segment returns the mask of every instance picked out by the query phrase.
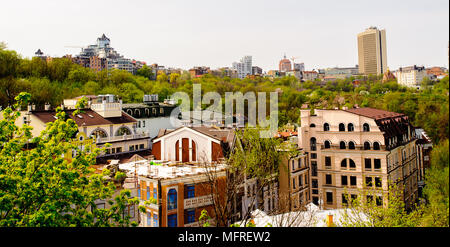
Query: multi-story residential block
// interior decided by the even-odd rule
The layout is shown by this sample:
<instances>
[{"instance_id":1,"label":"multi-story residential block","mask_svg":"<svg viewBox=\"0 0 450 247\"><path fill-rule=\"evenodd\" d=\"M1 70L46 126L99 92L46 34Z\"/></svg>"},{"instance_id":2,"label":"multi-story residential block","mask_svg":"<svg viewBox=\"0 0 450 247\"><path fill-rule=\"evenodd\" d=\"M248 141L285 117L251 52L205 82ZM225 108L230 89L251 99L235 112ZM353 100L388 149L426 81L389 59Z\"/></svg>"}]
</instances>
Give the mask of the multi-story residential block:
<instances>
[{"instance_id":1,"label":"multi-story residential block","mask_svg":"<svg viewBox=\"0 0 450 247\"><path fill-rule=\"evenodd\" d=\"M344 79L359 74L359 69L357 64L355 67L341 67L343 68L336 67L332 68L328 68L324 70L325 74L325 76L332 76L340 79Z\"/></svg>"},{"instance_id":2,"label":"multi-story residential block","mask_svg":"<svg viewBox=\"0 0 450 247\"><path fill-rule=\"evenodd\" d=\"M298 71L301 72L305 70L305 66L304 63L294 63L293 65L293 69L294 71Z\"/></svg>"},{"instance_id":3,"label":"multi-story residential block","mask_svg":"<svg viewBox=\"0 0 450 247\"><path fill-rule=\"evenodd\" d=\"M220 196L224 197L226 182L226 173L224 164L214 164L214 173L215 180L213 182L210 177L212 170L203 165L195 164L174 164L174 162L141 160L139 161L133 161L119 165L120 170L126 171L128 177L135 177L138 181L136 191L137 196L140 200L140 205L145 206L145 213L140 212L140 226L149 227L194 227L202 226L199 220L202 210L206 210L212 219L208 223L215 224L214 204L218 195L213 195L212 183L216 183Z\"/></svg>"},{"instance_id":4,"label":"multi-story residential block","mask_svg":"<svg viewBox=\"0 0 450 247\"><path fill-rule=\"evenodd\" d=\"M237 72L238 78L242 79L246 77L247 75L251 75L252 73L252 56L245 56L239 61L241 62L235 62L232 64L233 70L234 68Z\"/></svg>"},{"instance_id":5,"label":"multi-story residential block","mask_svg":"<svg viewBox=\"0 0 450 247\"><path fill-rule=\"evenodd\" d=\"M257 66L252 66L252 75L262 75L263 72L262 68L261 68Z\"/></svg>"},{"instance_id":6,"label":"multi-story residential block","mask_svg":"<svg viewBox=\"0 0 450 247\"><path fill-rule=\"evenodd\" d=\"M279 71L283 72L287 72L292 70L292 65L290 60L286 58L286 56L285 54L282 60L280 60L279 65Z\"/></svg>"},{"instance_id":7,"label":"multi-story residential block","mask_svg":"<svg viewBox=\"0 0 450 247\"><path fill-rule=\"evenodd\" d=\"M173 119L176 123L172 125L170 117L172 110L177 106L169 100L165 100L164 102L158 102L158 95L144 95L143 103L131 103L122 105L122 109L123 111L137 120L136 127L136 134L148 134L150 138L154 138L158 135L159 129L171 128L175 128L181 126L178 119Z\"/></svg>"},{"instance_id":8,"label":"multi-story residential block","mask_svg":"<svg viewBox=\"0 0 450 247\"><path fill-rule=\"evenodd\" d=\"M311 173L312 201L326 209L340 208L348 203L346 194L351 194L350 198L355 198L361 192L370 188L377 192L375 198L364 198L362 200L373 199L380 205L387 202L387 198L383 197L383 193L387 191L389 185L396 184L404 193L404 199L407 207L415 203L418 197L418 169L419 159L414 128L409 121L407 116L403 114L370 108L355 108L340 110L322 110L316 109L313 113L309 110L301 110L301 126L299 130L299 145L308 156Z\"/></svg>"},{"instance_id":9,"label":"multi-story residential block","mask_svg":"<svg viewBox=\"0 0 450 247\"><path fill-rule=\"evenodd\" d=\"M359 73L364 75L375 74L373 75L383 74L387 69L386 34L385 29L381 30L375 27L370 27L363 32L357 35L358 45L358 49Z\"/></svg>"},{"instance_id":10,"label":"multi-story residential block","mask_svg":"<svg viewBox=\"0 0 450 247\"><path fill-rule=\"evenodd\" d=\"M419 66L413 65L415 66L404 67L399 68L399 70L394 73L397 80L398 84L405 86L414 88L419 89L421 88L421 84L424 78L429 77L426 70L424 66Z\"/></svg>"},{"instance_id":11,"label":"multi-story residential block","mask_svg":"<svg viewBox=\"0 0 450 247\"><path fill-rule=\"evenodd\" d=\"M100 95L98 96L88 96L89 100L88 105L80 114L73 115L76 103L79 98L65 100L62 106L67 118L74 120L78 127L79 131L75 137L82 149L85 140L92 139L97 147L103 147L107 142L112 145L103 153L98 157L117 157L121 155L149 149L149 143L150 139L148 134L136 134L136 120L126 113L122 112L122 102L113 95ZM22 119L17 120L19 126L26 124L33 127L32 136L38 136L45 128L47 123L52 122L56 119L56 113L54 109L50 109L50 105L46 105L44 110L34 110L32 106L29 106L27 111L22 111ZM73 157L77 153L72 153Z\"/></svg>"}]
</instances>

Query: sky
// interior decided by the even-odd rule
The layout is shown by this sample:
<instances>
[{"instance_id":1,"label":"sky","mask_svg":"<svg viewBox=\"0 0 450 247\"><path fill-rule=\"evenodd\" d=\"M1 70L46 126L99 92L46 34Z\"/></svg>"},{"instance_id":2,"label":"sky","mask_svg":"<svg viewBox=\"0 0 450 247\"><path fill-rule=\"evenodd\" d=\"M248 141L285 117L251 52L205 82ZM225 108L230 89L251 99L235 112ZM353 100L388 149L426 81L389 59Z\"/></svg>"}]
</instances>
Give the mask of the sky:
<instances>
[{"instance_id":1,"label":"sky","mask_svg":"<svg viewBox=\"0 0 450 247\"><path fill-rule=\"evenodd\" d=\"M90 0L65 1L61 0L15 1L8 0L0 2L0 41L6 42L9 49L15 50L24 57L32 57L36 50L40 49L47 55L60 57L66 54L78 54L81 49L66 46L86 46L94 43L103 33L111 39L111 46L127 58L163 65L169 67L188 69L195 66L206 66L216 68L228 66L246 55L253 55L253 65L261 67L265 71L278 68L278 63L285 53L288 58L297 57L296 62L304 62L307 70L322 68L355 66L358 62L357 51L357 34L372 26L386 30L388 67L392 70L411 65L448 67L449 21L449 0L339 0L296 0L155 0L104 1Z\"/></svg>"}]
</instances>

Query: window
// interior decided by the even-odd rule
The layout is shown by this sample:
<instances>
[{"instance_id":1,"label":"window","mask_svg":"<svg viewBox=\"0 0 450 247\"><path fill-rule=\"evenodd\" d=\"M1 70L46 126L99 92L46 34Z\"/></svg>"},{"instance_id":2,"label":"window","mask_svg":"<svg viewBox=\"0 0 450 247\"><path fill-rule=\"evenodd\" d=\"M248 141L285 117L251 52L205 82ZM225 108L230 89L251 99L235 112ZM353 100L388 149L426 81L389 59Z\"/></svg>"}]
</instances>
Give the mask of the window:
<instances>
[{"instance_id":1,"label":"window","mask_svg":"<svg viewBox=\"0 0 450 247\"><path fill-rule=\"evenodd\" d=\"M311 171L312 176L317 176L317 162L315 161L311 161L311 163L312 173Z\"/></svg>"},{"instance_id":2,"label":"window","mask_svg":"<svg viewBox=\"0 0 450 247\"><path fill-rule=\"evenodd\" d=\"M132 145L129 146L129 151L134 151L134 146Z\"/></svg>"},{"instance_id":3,"label":"window","mask_svg":"<svg viewBox=\"0 0 450 247\"><path fill-rule=\"evenodd\" d=\"M147 188L147 192L146 190L147 194L147 200L151 199L150 198L150 189L148 185Z\"/></svg>"},{"instance_id":4,"label":"window","mask_svg":"<svg viewBox=\"0 0 450 247\"><path fill-rule=\"evenodd\" d=\"M349 149L350 149L354 150L355 148L355 143L352 141L350 141L349 144Z\"/></svg>"},{"instance_id":5,"label":"window","mask_svg":"<svg viewBox=\"0 0 450 247\"><path fill-rule=\"evenodd\" d=\"M292 181L293 187L293 189L296 189L296 181L295 176Z\"/></svg>"},{"instance_id":6,"label":"window","mask_svg":"<svg viewBox=\"0 0 450 247\"><path fill-rule=\"evenodd\" d=\"M195 209L190 209L192 210L188 210L187 213L187 224L192 223L196 222L195 221Z\"/></svg>"},{"instance_id":7,"label":"window","mask_svg":"<svg viewBox=\"0 0 450 247\"><path fill-rule=\"evenodd\" d=\"M145 120L143 120L142 122L144 129L145 127Z\"/></svg>"},{"instance_id":8,"label":"window","mask_svg":"<svg viewBox=\"0 0 450 247\"><path fill-rule=\"evenodd\" d=\"M342 195L342 205L344 206L348 204L347 197L347 195L343 194Z\"/></svg>"},{"instance_id":9,"label":"window","mask_svg":"<svg viewBox=\"0 0 450 247\"><path fill-rule=\"evenodd\" d=\"M325 149L329 149L331 146L330 140L329 142L328 140L324 142L324 147Z\"/></svg>"},{"instance_id":10,"label":"window","mask_svg":"<svg viewBox=\"0 0 450 247\"><path fill-rule=\"evenodd\" d=\"M295 170L295 160L292 160L292 170Z\"/></svg>"},{"instance_id":11,"label":"window","mask_svg":"<svg viewBox=\"0 0 450 247\"><path fill-rule=\"evenodd\" d=\"M137 187L138 198L142 197L141 196L140 184L138 184Z\"/></svg>"},{"instance_id":12,"label":"window","mask_svg":"<svg viewBox=\"0 0 450 247\"><path fill-rule=\"evenodd\" d=\"M354 130L354 125L351 123L349 123L347 127L347 128L349 132L353 132Z\"/></svg>"},{"instance_id":13,"label":"window","mask_svg":"<svg viewBox=\"0 0 450 247\"><path fill-rule=\"evenodd\" d=\"M328 166L326 167L331 168L331 157L327 156L325 158L325 166Z\"/></svg>"},{"instance_id":14,"label":"window","mask_svg":"<svg viewBox=\"0 0 450 247\"><path fill-rule=\"evenodd\" d=\"M348 177L346 176L341 176L341 185L345 186L348 185Z\"/></svg>"},{"instance_id":15,"label":"window","mask_svg":"<svg viewBox=\"0 0 450 247\"><path fill-rule=\"evenodd\" d=\"M315 128L316 126L316 125L312 123L313 124L310 124L311 129L312 128Z\"/></svg>"},{"instance_id":16,"label":"window","mask_svg":"<svg viewBox=\"0 0 450 247\"><path fill-rule=\"evenodd\" d=\"M383 200L381 196L376 196L376 205L378 206L382 206L383 202Z\"/></svg>"},{"instance_id":17,"label":"window","mask_svg":"<svg viewBox=\"0 0 450 247\"><path fill-rule=\"evenodd\" d=\"M367 170L371 170L372 169L371 164L371 159L365 158L365 169Z\"/></svg>"},{"instance_id":18,"label":"window","mask_svg":"<svg viewBox=\"0 0 450 247\"><path fill-rule=\"evenodd\" d=\"M355 176L350 176L350 185L352 186L356 186L357 184L357 177Z\"/></svg>"},{"instance_id":19,"label":"window","mask_svg":"<svg viewBox=\"0 0 450 247\"><path fill-rule=\"evenodd\" d=\"M344 141L341 141L340 144L340 149L346 149L346 145Z\"/></svg>"},{"instance_id":20,"label":"window","mask_svg":"<svg viewBox=\"0 0 450 247\"><path fill-rule=\"evenodd\" d=\"M311 153L311 159L317 159L317 154L315 153Z\"/></svg>"},{"instance_id":21,"label":"window","mask_svg":"<svg viewBox=\"0 0 450 247\"><path fill-rule=\"evenodd\" d=\"M367 197L367 203L370 204L373 202L373 196L369 195Z\"/></svg>"},{"instance_id":22,"label":"window","mask_svg":"<svg viewBox=\"0 0 450 247\"><path fill-rule=\"evenodd\" d=\"M153 198L157 199L157 188L153 188Z\"/></svg>"},{"instance_id":23,"label":"window","mask_svg":"<svg viewBox=\"0 0 450 247\"><path fill-rule=\"evenodd\" d=\"M378 187L382 187L382 181L380 177L375 177L375 186Z\"/></svg>"},{"instance_id":24,"label":"window","mask_svg":"<svg viewBox=\"0 0 450 247\"><path fill-rule=\"evenodd\" d=\"M154 214L153 221L153 225L154 227L158 227L158 215L156 214Z\"/></svg>"},{"instance_id":25,"label":"window","mask_svg":"<svg viewBox=\"0 0 450 247\"><path fill-rule=\"evenodd\" d=\"M151 214L150 212L147 212L147 226L151 226L152 219Z\"/></svg>"},{"instance_id":26,"label":"window","mask_svg":"<svg viewBox=\"0 0 450 247\"><path fill-rule=\"evenodd\" d=\"M316 151L316 138L312 137L310 140L310 147L311 151Z\"/></svg>"},{"instance_id":27,"label":"window","mask_svg":"<svg viewBox=\"0 0 450 247\"><path fill-rule=\"evenodd\" d=\"M365 143L364 141L364 150L370 150L370 143L366 141Z\"/></svg>"},{"instance_id":28,"label":"window","mask_svg":"<svg viewBox=\"0 0 450 247\"><path fill-rule=\"evenodd\" d=\"M144 144L139 144L139 149L144 149Z\"/></svg>"},{"instance_id":29,"label":"window","mask_svg":"<svg viewBox=\"0 0 450 247\"><path fill-rule=\"evenodd\" d=\"M312 179L312 188L318 188L318 180L316 179Z\"/></svg>"},{"instance_id":30,"label":"window","mask_svg":"<svg viewBox=\"0 0 450 247\"><path fill-rule=\"evenodd\" d=\"M302 175L301 175L297 178L299 178L299 187L301 188L303 186Z\"/></svg>"},{"instance_id":31,"label":"window","mask_svg":"<svg viewBox=\"0 0 450 247\"><path fill-rule=\"evenodd\" d=\"M381 169L381 160L379 159L374 159L374 169Z\"/></svg>"},{"instance_id":32,"label":"window","mask_svg":"<svg viewBox=\"0 0 450 247\"><path fill-rule=\"evenodd\" d=\"M302 166L302 159L300 159L302 158L298 159L298 168L300 169Z\"/></svg>"},{"instance_id":33,"label":"window","mask_svg":"<svg viewBox=\"0 0 450 247\"><path fill-rule=\"evenodd\" d=\"M376 150L380 150L380 144L378 142L374 142L373 145L373 149Z\"/></svg>"},{"instance_id":34,"label":"window","mask_svg":"<svg viewBox=\"0 0 450 247\"><path fill-rule=\"evenodd\" d=\"M329 131L330 129L330 127L328 123L324 123L323 130L325 131Z\"/></svg>"},{"instance_id":35,"label":"window","mask_svg":"<svg viewBox=\"0 0 450 247\"><path fill-rule=\"evenodd\" d=\"M326 174L326 183L327 185L331 185L332 183L332 178L331 174Z\"/></svg>"},{"instance_id":36,"label":"window","mask_svg":"<svg viewBox=\"0 0 450 247\"><path fill-rule=\"evenodd\" d=\"M172 215L168 215L168 227L177 227L177 214L170 214Z\"/></svg>"},{"instance_id":37,"label":"window","mask_svg":"<svg viewBox=\"0 0 450 247\"><path fill-rule=\"evenodd\" d=\"M346 168L347 166L347 159L343 159L341 162L341 166L342 168Z\"/></svg>"},{"instance_id":38,"label":"window","mask_svg":"<svg viewBox=\"0 0 450 247\"><path fill-rule=\"evenodd\" d=\"M326 192L326 200L327 204L332 204L333 202L333 193L331 192Z\"/></svg>"},{"instance_id":39,"label":"window","mask_svg":"<svg viewBox=\"0 0 450 247\"><path fill-rule=\"evenodd\" d=\"M356 166L355 162L351 159L349 159L349 166L352 170L352 168L356 168Z\"/></svg>"},{"instance_id":40,"label":"window","mask_svg":"<svg viewBox=\"0 0 450 247\"><path fill-rule=\"evenodd\" d=\"M177 191L174 189L170 189L168 193L168 210L176 209L177 207Z\"/></svg>"},{"instance_id":41,"label":"window","mask_svg":"<svg viewBox=\"0 0 450 247\"><path fill-rule=\"evenodd\" d=\"M370 131L370 127L369 124L365 123L363 125L363 131L365 132L369 132Z\"/></svg>"},{"instance_id":42,"label":"window","mask_svg":"<svg viewBox=\"0 0 450 247\"><path fill-rule=\"evenodd\" d=\"M122 151L122 147L117 147L116 149L116 153L121 153Z\"/></svg>"},{"instance_id":43,"label":"window","mask_svg":"<svg viewBox=\"0 0 450 247\"><path fill-rule=\"evenodd\" d=\"M371 187L372 187L372 177L367 177L366 176L365 181L366 186Z\"/></svg>"},{"instance_id":44,"label":"window","mask_svg":"<svg viewBox=\"0 0 450 247\"><path fill-rule=\"evenodd\" d=\"M345 131L345 124L341 123L339 125L339 131L341 132Z\"/></svg>"}]
</instances>

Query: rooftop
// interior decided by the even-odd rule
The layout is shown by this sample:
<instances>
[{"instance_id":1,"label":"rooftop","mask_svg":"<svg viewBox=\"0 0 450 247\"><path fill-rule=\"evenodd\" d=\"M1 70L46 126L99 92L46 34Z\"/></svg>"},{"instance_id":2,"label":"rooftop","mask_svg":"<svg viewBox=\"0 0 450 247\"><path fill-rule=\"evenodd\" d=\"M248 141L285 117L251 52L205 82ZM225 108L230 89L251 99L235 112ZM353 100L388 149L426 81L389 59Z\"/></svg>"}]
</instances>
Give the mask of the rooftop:
<instances>
[{"instance_id":1,"label":"rooftop","mask_svg":"<svg viewBox=\"0 0 450 247\"><path fill-rule=\"evenodd\" d=\"M367 107L363 107L365 108L352 108L344 111L352 113L359 115L377 120L387 118L391 118L407 116L405 114L387 111L385 110L378 109Z\"/></svg>"},{"instance_id":2,"label":"rooftop","mask_svg":"<svg viewBox=\"0 0 450 247\"><path fill-rule=\"evenodd\" d=\"M64 110L66 116L70 118L75 121L75 122L79 127L82 126L107 125L114 124L133 123L137 121L127 114L122 112L122 116L116 117L105 118L100 115L94 111L90 109L85 109L80 113L73 117L74 108L69 110ZM56 120L56 111L52 110L47 111L32 111L31 113L44 123L52 122Z\"/></svg>"}]
</instances>

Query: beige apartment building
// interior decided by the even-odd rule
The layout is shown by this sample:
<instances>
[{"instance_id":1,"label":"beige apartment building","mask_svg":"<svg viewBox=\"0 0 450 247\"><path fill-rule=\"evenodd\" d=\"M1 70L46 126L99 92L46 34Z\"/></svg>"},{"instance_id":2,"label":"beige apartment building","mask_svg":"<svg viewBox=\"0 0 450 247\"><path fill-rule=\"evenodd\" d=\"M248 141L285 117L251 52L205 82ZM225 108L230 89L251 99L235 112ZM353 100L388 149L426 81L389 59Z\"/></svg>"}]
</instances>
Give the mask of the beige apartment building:
<instances>
[{"instance_id":1,"label":"beige apartment building","mask_svg":"<svg viewBox=\"0 0 450 247\"><path fill-rule=\"evenodd\" d=\"M404 191L404 198L407 208L416 201L418 194L418 159L416 143L417 139L414 128L408 120L407 116L403 114L370 108L355 108L340 110L301 110L301 126L299 130L299 144L308 156L309 166L311 170L311 201L325 209L342 208L347 202L348 196L355 198L368 188L372 188L371 193L376 193L368 198L361 198L362 200L375 199L378 205L386 205L388 199L383 197L383 193L387 191L390 183L396 183L398 187Z\"/></svg>"},{"instance_id":2,"label":"beige apartment building","mask_svg":"<svg viewBox=\"0 0 450 247\"><path fill-rule=\"evenodd\" d=\"M375 27L370 27L363 32L357 35L358 45L358 50L359 72L361 74L367 75L372 74L376 75L383 74L387 69L386 37L386 33L385 29L381 30Z\"/></svg>"}]
</instances>

